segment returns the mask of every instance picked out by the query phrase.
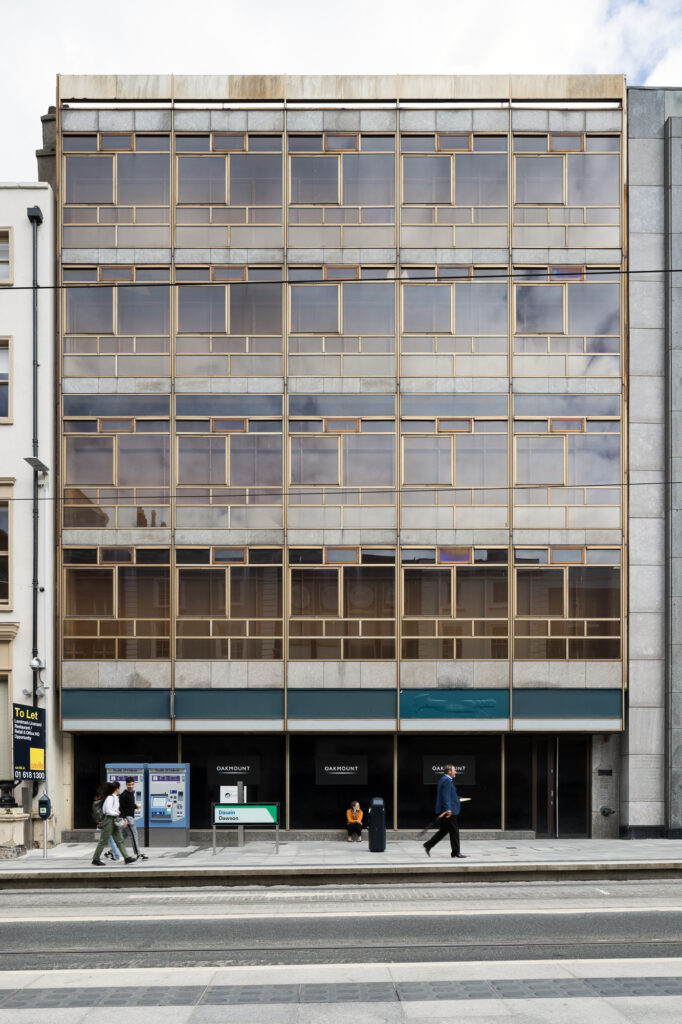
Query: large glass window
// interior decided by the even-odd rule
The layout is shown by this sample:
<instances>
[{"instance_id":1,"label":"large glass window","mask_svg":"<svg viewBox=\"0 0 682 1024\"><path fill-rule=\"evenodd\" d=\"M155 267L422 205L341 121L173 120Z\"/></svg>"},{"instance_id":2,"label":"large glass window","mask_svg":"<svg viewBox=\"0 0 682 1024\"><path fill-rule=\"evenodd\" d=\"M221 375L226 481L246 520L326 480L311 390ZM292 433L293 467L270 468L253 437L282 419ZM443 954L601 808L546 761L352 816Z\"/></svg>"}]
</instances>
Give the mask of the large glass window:
<instances>
[{"instance_id":1,"label":"large glass window","mask_svg":"<svg viewBox=\"0 0 682 1024\"><path fill-rule=\"evenodd\" d=\"M2 501L0 504L0 605L9 603L9 506L8 502Z\"/></svg>"},{"instance_id":2,"label":"large glass window","mask_svg":"<svg viewBox=\"0 0 682 1024\"><path fill-rule=\"evenodd\" d=\"M393 549L346 548L306 549L292 548L289 553L290 562L291 614L289 626L289 657L293 660L385 660L395 658L395 554Z\"/></svg>"},{"instance_id":3,"label":"large glass window","mask_svg":"<svg viewBox=\"0 0 682 1024\"><path fill-rule=\"evenodd\" d=\"M0 420L9 418L10 400L10 384L9 363L10 351L9 342L0 340Z\"/></svg>"},{"instance_id":4,"label":"large glass window","mask_svg":"<svg viewBox=\"0 0 682 1024\"><path fill-rule=\"evenodd\" d=\"M135 205L150 204L157 205L170 203L170 157L166 154L125 153L117 156L118 203Z\"/></svg>"}]
</instances>

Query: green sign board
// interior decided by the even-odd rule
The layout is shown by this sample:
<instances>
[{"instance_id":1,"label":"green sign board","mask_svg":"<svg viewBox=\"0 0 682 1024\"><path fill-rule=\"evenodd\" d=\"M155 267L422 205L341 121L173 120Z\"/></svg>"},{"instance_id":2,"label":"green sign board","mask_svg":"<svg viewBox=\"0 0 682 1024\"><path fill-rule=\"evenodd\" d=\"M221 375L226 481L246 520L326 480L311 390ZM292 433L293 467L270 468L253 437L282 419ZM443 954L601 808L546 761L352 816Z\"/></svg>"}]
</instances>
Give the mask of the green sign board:
<instances>
[{"instance_id":1,"label":"green sign board","mask_svg":"<svg viewBox=\"0 0 682 1024\"><path fill-rule=\"evenodd\" d=\"M213 824L218 825L278 825L279 804L224 804L213 804Z\"/></svg>"}]
</instances>

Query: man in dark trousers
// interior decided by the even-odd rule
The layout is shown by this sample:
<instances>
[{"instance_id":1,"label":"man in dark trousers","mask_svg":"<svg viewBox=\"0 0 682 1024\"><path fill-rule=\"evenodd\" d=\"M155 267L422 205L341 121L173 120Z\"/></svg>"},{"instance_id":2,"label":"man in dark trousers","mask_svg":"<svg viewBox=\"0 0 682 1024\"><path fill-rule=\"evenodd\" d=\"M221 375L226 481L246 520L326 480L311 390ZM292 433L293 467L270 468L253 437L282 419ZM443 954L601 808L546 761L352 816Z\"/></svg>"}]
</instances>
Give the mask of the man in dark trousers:
<instances>
[{"instance_id":1,"label":"man in dark trousers","mask_svg":"<svg viewBox=\"0 0 682 1024\"><path fill-rule=\"evenodd\" d=\"M449 833L451 846L451 857L456 858L466 858L460 851L458 816L460 809L460 800L454 781L456 770L454 765L447 763L444 767L444 773L440 779L437 788L435 814L440 818L440 828L433 837L424 844L424 850L429 857L432 848Z\"/></svg>"}]
</instances>

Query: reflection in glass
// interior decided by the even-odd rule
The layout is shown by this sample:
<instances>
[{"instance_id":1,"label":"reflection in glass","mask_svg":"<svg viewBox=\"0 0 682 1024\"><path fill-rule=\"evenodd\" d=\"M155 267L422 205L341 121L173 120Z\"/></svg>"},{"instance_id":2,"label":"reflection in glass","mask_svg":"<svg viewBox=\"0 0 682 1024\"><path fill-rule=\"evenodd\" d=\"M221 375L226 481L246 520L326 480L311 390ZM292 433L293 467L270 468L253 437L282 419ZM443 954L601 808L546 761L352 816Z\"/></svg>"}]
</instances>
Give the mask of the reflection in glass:
<instances>
[{"instance_id":1,"label":"reflection in glass","mask_svg":"<svg viewBox=\"0 0 682 1024\"><path fill-rule=\"evenodd\" d=\"M385 618L394 616L394 568L368 567L345 568L343 576L343 615L348 618Z\"/></svg>"},{"instance_id":2,"label":"reflection in glass","mask_svg":"<svg viewBox=\"0 0 682 1024\"><path fill-rule=\"evenodd\" d=\"M68 616L110 616L114 614L113 582L113 569L65 569L65 604L64 613Z\"/></svg>"},{"instance_id":3,"label":"reflection in glass","mask_svg":"<svg viewBox=\"0 0 682 1024\"><path fill-rule=\"evenodd\" d=\"M620 436L616 434L577 434L567 436L567 453L568 477L567 482L569 486L584 485L614 485L620 483Z\"/></svg>"},{"instance_id":4,"label":"reflection in glass","mask_svg":"<svg viewBox=\"0 0 682 1024\"><path fill-rule=\"evenodd\" d=\"M517 614L521 616L533 616L537 617L558 616L564 616L564 604L563 571L559 569L551 569L547 570L537 569L520 568L516 570L517 576Z\"/></svg>"},{"instance_id":5,"label":"reflection in glass","mask_svg":"<svg viewBox=\"0 0 682 1024\"><path fill-rule=\"evenodd\" d=\"M121 333L134 335L145 334L167 334L169 330L169 288L160 285L146 286L137 284L133 287L118 288L118 329Z\"/></svg>"},{"instance_id":6,"label":"reflection in glass","mask_svg":"<svg viewBox=\"0 0 682 1024\"><path fill-rule=\"evenodd\" d=\"M178 157L178 203L225 203L225 157L212 156L208 157Z\"/></svg>"},{"instance_id":7,"label":"reflection in glass","mask_svg":"<svg viewBox=\"0 0 682 1024\"><path fill-rule=\"evenodd\" d=\"M575 617L620 619L620 568L600 566L598 567L570 567L568 575L568 589L569 615Z\"/></svg>"},{"instance_id":8,"label":"reflection in glass","mask_svg":"<svg viewBox=\"0 0 682 1024\"><path fill-rule=\"evenodd\" d=\"M169 486L169 437L161 435L139 434L120 434L118 438L118 483L122 486Z\"/></svg>"},{"instance_id":9,"label":"reflection in glass","mask_svg":"<svg viewBox=\"0 0 682 1024\"><path fill-rule=\"evenodd\" d=\"M456 154L455 159L455 202L457 206L466 205L507 205L507 157L503 154Z\"/></svg>"},{"instance_id":10,"label":"reflection in glass","mask_svg":"<svg viewBox=\"0 0 682 1024\"><path fill-rule=\"evenodd\" d=\"M117 178L118 192L118 202L122 204L152 204L157 205L168 204L170 197L170 159L168 155L154 154L125 153L118 156Z\"/></svg>"},{"instance_id":11,"label":"reflection in glass","mask_svg":"<svg viewBox=\"0 0 682 1024\"><path fill-rule=\"evenodd\" d=\"M292 437L291 442L291 484L329 484L338 485L339 481L338 452L338 439L334 437Z\"/></svg>"},{"instance_id":12,"label":"reflection in glass","mask_svg":"<svg viewBox=\"0 0 682 1024\"><path fill-rule=\"evenodd\" d=\"M507 485L507 437L503 435L483 434L463 434L457 436L455 443L455 482L457 486L489 486L498 487Z\"/></svg>"},{"instance_id":13,"label":"reflection in glass","mask_svg":"<svg viewBox=\"0 0 682 1024\"><path fill-rule=\"evenodd\" d=\"M232 284L230 288L230 334L282 334L282 286L258 281L253 283Z\"/></svg>"},{"instance_id":14,"label":"reflection in glass","mask_svg":"<svg viewBox=\"0 0 682 1024\"><path fill-rule=\"evenodd\" d=\"M567 156L567 200L569 204L584 205L598 205L602 204L617 205L620 201L620 155L579 154Z\"/></svg>"},{"instance_id":15,"label":"reflection in glass","mask_svg":"<svg viewBox=\"0 0 682 1024\"><path fill-rule=\"evenodd\" d=\"M338 616L339 612L338 585L338 570L334 569L292 569L291 574L291 615L296 616L310 616L314 617L331 616Z\"/></svg>"},{"instance_id":16,"label":"reflection in glass","mask_svg":"<svg viewBox=\"0 0 682 1024\"><path fill-rule=\"evenodd\" d=\"M345 154L343 158L343 203L347 205L354 204L363 206L374 205L394 205L394 182L395 164L392 156L368 154Z\"/></svg>"},{"instance_id":17,"label":"reflection in glass","mask_svg":"<svg viewBox=\"0 0 682 1024\"><path fill-rule=\"evenodd\" d=\"M65 203L113 203L113 157L105 156L82 157L75 156L65 158L66 173Z\"/></svg>"},{"instance_id":18,"label":"reflection in glass","mask_svg":"<svg viewBox=\"0 0 682 1024\"><path fill-rule=\"evenodd\" d=\"M76 486L81 485L114 484L113 454L114 438L107 437L68 436L66 440L66 484Z\"/></svg>"},{"instance_id":19,"label":"reflection in glass","mask_svg":"<svg viewBox=\"0 0 682 1024\"><path fill-rule=\"evenodd\" d=\"M211 484L224 485L226 480L225 446L226 440L222 437L178 437L178 484L186 484L207 485Z\"/></svg>"},{"instance_id":20,"label":"reflection in glass","mask_svg":"<svg viewBox=\"0 0 682 1024\"><path fill-rule=\"evenodd\" d=\"M183 285L178 288L178 311L179 315L178 330L183 333L190 332L225 332L225 287L221 285Z\"/></svg>"},{"instance_id":21,"label":"reflection in glass","mask_svg":"<svg viewBox=\"0 0 682 1024\"><path fill-rule=\"evenodd\" d=\"M338 158L334 157L291 157L291 202L304 204L325 203L338 203Z\"/></svg>"},{"instance_id":22,"label":"reflection in glass","mask_svg":"<svg viewBox=\"0 0 682 1024\"><path fill-rule=\"evenodd\" d=\"M507 316L507 283L496 283L456 282L455 287L455 333L460 334L507 334L508 325Z\"/></svg>"},{"instance_id":23,"label":"reflection in glass","mask_svg":"<svg viewBox=\"0 0 682 1024\"><path fill-rule=\"evenodd\" d=\"M65 325L65 333L111 333L113 329L113 288L97 286L93 287L67 288L65 292L65 306L66 310Z\"/></svg>"},{"instance_id":24,"label":"reflection in glass","mask_svg":"<svg viewBox=\"0 0 682 1024\"><path fill-rule=\"evenodd\" d=\"M489 568L461 567L457 569L456 580L456 616L462 618L499 618L506 617L508 613L508 601L507 568L493 569Z\"/></svg>"},{"instance_id":25,"label":"reflection in glass","mask_svg":"<svg viewBox=\"0 0 682 1024\"><path fill-rule=\"evenodd\" d=\"M198 616L213 617L225 615L226 605L225 571L221 569L181 569L178 573L178 615L183 616Z\"/></svg>"},{"instance_id":26,"label":"reflection in glass","mask_svg":"<svg viewBox=\"0 0 682 1024\"><path fill-rule=\"evenodd\" d=\"M234 618L282 618L282 569L277 567L233 566L230 571L230 616Z\"/></svg>"},{"instance_id":27,"label":"reflection in glass","mask_svg":"<svg viewBox=\"0 0 682 1024\"><path fill-rule=\"evenodd\" d=\"M451 300L452 290L450 285L411 285L403 287L403 328L405 332L451 332Z\"/></svg>"},{"instance_id":28,"label":"reflection in glass","mask_svg":"<svg viewBox=\"0 0 682 1024\"><path fill-rule=\"evenodd\" d=\"M321 285L309 286L293 285L291 289L291 332L338 332L338 285Z\"/></svg>"},{"instance_id":29,"label":"reflection in glass","mask_svg":"<svg viewBox=\"0 0 682 1024\"><path fill-rule=\"evenodd\" d=\"M404 463L404 483L412 485L422 484L431 485L450 485L452 472L451 465L451 443L450 438L442 437L405 437L403 441Z\"/></svg>"},{"instance_id":30,"label":"reflection in glass","mask_svg":"<svg viewBox=\"0 0 682 1024\"><path fill-rule=\"evenodd\" d=\"M529 157L516 157L516 203L563 203L563 158L558 156L541 158Z\"/></svg>"},{"instance_id":31,"label":"reflection in glass","mask_svg":"<svg viewBox=\"0 0 682 1024\"><path fill-rule=\"evenodd\" d=\"M563 287L559 285L543 286L516 285L516 331L522 333L526 332L535 333L563 332Z\"/></svg>"},{"instance_id":32,"label":"reflection in glass","mask_svg":"<svg viewBox=\"0 0 682 1024\"><path fill-rule=\"evenodd\" d=\"M395 320L394 285L389 283L360 282L346 283L343 288L343 331L361 334L389 334L394 332Z\"/></svg>"},{"instance_id":33,"label":"reflection in glass","mask_svg":"<svg viewBox=\"0 0 682 1024\"><path fill-rule=\"evenodd\" d=\"M394 486L394 439L393 435L361 434L351 434L342 436L343 454L343 486ZM394 497L388 494L385 500L392 502Z\"/></svg>"},{"instance_id":34,"label":"reflection in glass","mask_svg":"<svg viewBox=\"0 0 682 1024\"><path fill-rule=\"evenodd\" d=\"M122 618L166 618L169 614L169 568L129 566L118 568L119 584L118 589L118 615Z\"/></svg>"},{"instance_id":35,"label":"reflection in glass","mask_svg":"<svg viewBox=\"0 0 682 1024\"><path fill-rule=\"evenodd\" d=\"M230 486L264 486L279 488L282 484L282 435L254 434L240 434L230 437ZM281 504L281 495L277 490L273 490L269 497L273 504Z\"/></svg>"},{"instance_id":36,"label":"reflection in glass","mask_svg":"<svg viewBox=\"0 0 682 1024\"><path fill-rule=\"evenodd\" d=\"M403 203L451 203L451 158L447 156L417 156L403 158Z\"/></svg>"},{"instance_id":37,"label":"reflection in glass","mask_svg":"<svg viewBox=\"0 0 682 1024\"><path fill-rule=\"evenodd\" d=\"M620 323L620 290L618 284L581 282L567 284L568 332L579 334L618 334Z\"/></svg>"},{"instance_id":38,"label":"reflection in glass","mask_svg":"<svg viewBox=\"0 0 682 1024\"><path fill-rule=\"evenodd\" d=\"M451 569L421 569L411 568L404 570L404 615L409 616L450 616L452 611L451 604Z\"/></svg>"},{"instance_id":39,"label":"reflection in glass","mask_svg":"<svg viewBox=\"0 0 682 1024\"><path fill-rule=\"evenodd\" d=\"M282 202L282 162L280 157L276 155L250 154L233 154L230 158L230 204L247 206L264 205L279 206Z\"/></svg>"},{"instance_id":40,"label":"reflection in glass","mask_svg":"<svg viewBox=\"0 0 682 1024\"><path fill-rule=\"evenodd\" d=\"M520 485L529 484L551 484L560 485L564 483L564 439L560 437L525 437L519 436L516 440L516 483Z\"/></svg>"}]
</instances>

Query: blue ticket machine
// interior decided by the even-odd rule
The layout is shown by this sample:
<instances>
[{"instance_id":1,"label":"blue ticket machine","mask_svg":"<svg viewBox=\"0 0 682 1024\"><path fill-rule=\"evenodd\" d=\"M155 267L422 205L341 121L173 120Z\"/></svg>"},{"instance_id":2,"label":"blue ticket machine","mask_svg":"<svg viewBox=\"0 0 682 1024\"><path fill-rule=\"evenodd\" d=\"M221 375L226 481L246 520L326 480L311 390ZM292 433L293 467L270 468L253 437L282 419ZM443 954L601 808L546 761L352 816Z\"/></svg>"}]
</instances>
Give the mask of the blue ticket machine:
<instances>
[{"instance_id":1,"label":"blue ticket machine","mask_svg":"<svg viewBox=\"0 0 682 1024\"><path fill-rule=\"evenodd\" d=\"M107 782L120 782L121 791L125 790L125 780L132 776L135 780L134 797L136 806L135 813L135 823L138 829L144 829L147 823L146 812L146 794L147 790L145 764L110 763L105 766Z\"/></svg>"},{"instance_id":2,"label":"blue ticket machine","mask_svg":"<svg viewBox=\"0 0 682 1024\"><path fill-rule=\"evenodd\" d=\"M189 796L190 764L174 763L147 764L148 786L148 817L150 845L159 846L185 846L189 844Z\"/></svg>"}]
</instances>

